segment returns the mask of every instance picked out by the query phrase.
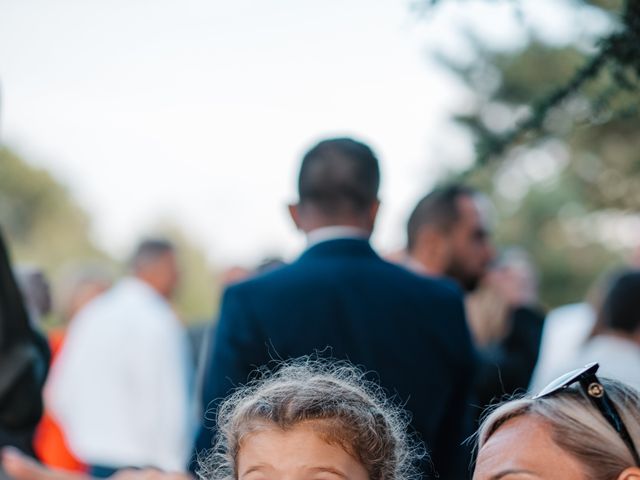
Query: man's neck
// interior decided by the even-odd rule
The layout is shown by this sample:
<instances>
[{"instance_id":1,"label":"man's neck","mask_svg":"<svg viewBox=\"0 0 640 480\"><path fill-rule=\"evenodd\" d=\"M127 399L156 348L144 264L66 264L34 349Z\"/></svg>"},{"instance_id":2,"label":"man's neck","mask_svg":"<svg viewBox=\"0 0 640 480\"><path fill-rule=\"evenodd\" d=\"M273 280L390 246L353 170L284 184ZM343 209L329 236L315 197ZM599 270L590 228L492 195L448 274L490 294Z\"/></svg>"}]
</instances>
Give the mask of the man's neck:
<instances>
[{"instance_id":1,"label":"man's neck","mask_svg":"<svg viewBox=\"0 0 640 480\"><path fill-rule=\"evenodd\" d=\"M421 260L417 257L411 254L412 253L407 253L405 259L402 263L406 268L416 273L427 276L441 276L444 274L435 268L427 262Z\"/></svg>"},{"instance_id":2,"label":"man's neck","mask_svg":"<svg viewBox=\"0 0 640 480\"><path fill-rule=\"evenodd\" d=\"M155 282L153 278L150 278L144 275L134 274L132 277L149 288L154 292L164 299L168 301L169 297L163 292L159 285Z\"/></svg>"},{"instance_id":3,"label":"man's neck","mask_svg":"<svg viewBox=\"0 0 640 480\"><path fill-rule=\"evenodd\" d=\"M358 227L348 225L333 225L317 228L306 233L308 247L325 241L342 238L347 238L368 239L371 233L366 230Z\"/></svg>"}]
</instances>

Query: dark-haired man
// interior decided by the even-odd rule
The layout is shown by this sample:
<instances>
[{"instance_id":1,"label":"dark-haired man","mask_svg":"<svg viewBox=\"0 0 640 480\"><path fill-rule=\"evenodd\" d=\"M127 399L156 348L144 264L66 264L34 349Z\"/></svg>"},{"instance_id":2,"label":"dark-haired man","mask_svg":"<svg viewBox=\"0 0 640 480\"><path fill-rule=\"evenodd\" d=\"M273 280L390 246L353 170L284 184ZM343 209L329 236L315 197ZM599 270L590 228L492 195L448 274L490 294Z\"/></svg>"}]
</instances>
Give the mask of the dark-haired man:
<instances>
[{"instance_id":1,"label":"dark-haired man","mask_svg":"<svg viewBox=\"0 0 640 480\"><path fill-rule=\"evenodd\" d=\"M467 292L475 290L482 278L486 273L496 253L490 239L490 233L488 223L479 206L479 198L474 190L462 185L453 185L433 192L419 201L410 216L407 226L407 250L414 269L431 275L448 277L456 281Z\"/></svg>"},{"instance_id":2,"label":"dark-haired man","mask_svg":"<svg viewBox=\"0 0 640 480\"><path fill-rule=\"evenodd\" d=\"M410 216L407 226L407 265L410 269L428 276L453 278L466 292L473 292L488 272L495 256L486 211L483 207L483 198L473 189L463 185L456 184L434 190L419 201ZM536 307L537 296L531 282L517 271L501 280L503 302L507 304L510 316L506 336L500 341L483 348L476 386L476 402L482 407L503 396L527 388L538 357L544 317Z\"/></svg>"},{"instance_id":3,"label":"dark-haired man","mask_svg":"<svg viewBox=\"0 0 640 480\"><path fill-rule=\"evenodd\" d=\"M432 464L443 479L466 478L468 471L467 451L460 444L470 432L471 424L467 410L468 396L473 376L474 355L459 289L449 282L422 277L382 260L372 249L368 240L373 230L379 204L377 195L380 177L377 159L369 147L348 137L324 140L311 148L303 158L298 181L299 203L290 206L291 216L296 226L306 234L308 246L305 252L292 264L230 287L225 291L213 346L208 355L203 388L203 405L213 412L217 403L236 386L245 382L256 367L266 365L273 359L286 359L315 354L349 360L365 369L412 412L412 424L430 449ZM202 425L197 445L198 451L212 447L212 422Z\"/></svg>"}]
</instances>

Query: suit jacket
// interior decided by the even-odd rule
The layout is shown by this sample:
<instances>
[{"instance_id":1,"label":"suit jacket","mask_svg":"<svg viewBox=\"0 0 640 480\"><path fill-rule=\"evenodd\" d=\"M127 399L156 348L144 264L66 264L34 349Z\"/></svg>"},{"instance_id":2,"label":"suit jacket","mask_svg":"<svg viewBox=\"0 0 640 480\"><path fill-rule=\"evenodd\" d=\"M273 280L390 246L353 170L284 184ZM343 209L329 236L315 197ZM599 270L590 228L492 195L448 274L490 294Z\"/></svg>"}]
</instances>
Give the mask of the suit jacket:
<instances>
[{"instance_id":1,"label":"suit jacket","mask_svg":"<svg viewBox=\"0 0 640 480\"><path fill-rule=\"evenodd\" d=\"M481 349L479 353L480 360L476 378L476 400L481 408L476 409L476 416L480 418L485 408L515 394L526 392L538 359L545 316L541 311L535 308L524 306L519 306L510 313L510 328L504 339L497 343Z\"/></svg>"},{"instance_id":2,"label":"suit jacket","mask_svg":"<svg viewBox=\"0 0 640 480\"><path fill-rule=\"evenodd\" d=\"M218 325L207 357L202 392L206 418L213 419L216 406L232 389L244 383L255 368L267 364L274 359L288 359L316 353L339 359L346 359L370 372L389 394L404 405L412 413L412 425L426 443L435 469L444 479L468 477L468 451L459 444L471 433L472 424L467 399L473 386L474 353L465 317L462 296L457 288L446 281L421 277L381 259L364 239L335 239L314 245L292 264L228 288L223 297ZM201 425L196 445L196 453L212 446L212 420Z\"/></svg>"}]
</instances>

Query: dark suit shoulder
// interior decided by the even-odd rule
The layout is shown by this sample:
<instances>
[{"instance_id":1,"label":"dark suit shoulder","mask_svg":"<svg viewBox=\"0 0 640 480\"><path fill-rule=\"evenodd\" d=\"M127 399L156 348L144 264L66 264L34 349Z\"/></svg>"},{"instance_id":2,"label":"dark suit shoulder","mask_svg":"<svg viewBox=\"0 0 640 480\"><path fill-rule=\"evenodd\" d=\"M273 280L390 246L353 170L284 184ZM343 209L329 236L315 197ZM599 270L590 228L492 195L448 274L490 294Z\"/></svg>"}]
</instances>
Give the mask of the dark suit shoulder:
<instances>
[{"instance_id":1,"label":"dark suit shoulder","mask_svg":"<svg viewBox=\"0 0 640 480\"><path fill-rule=\"evenodd\" d=\"M254 292L259 292L265 289L270 289L280 284L290 282L292 275L295 275L297 269L295 268L296 262L257 275L248 279L242 281L228 286L225 290L226 294L237 295L254 294Z\"/></svg>"},{"instance_id":2,"label":"dark suit shoulder","mask_svg":"<svg viewBox=\"0 0 640 480\"><path fill-rule=\"evenodd\" d=\"M226 289L230 295L251 296L273 295L284 290L301 289L319 282L330 280L334 283L360 281L370 283L376 283L388 286L389 292L403 291L405 295L417 296L434 303L462 302L463 293L457 284L449 279L433 277L417 274L404 267L387 261L374 254L369 257L352 258L346 257L330 257L309 259L302 257L292 263L230 286Z\"/></svg>"},{"instance_id":3,"label":"dark suit shoulder","mask_svg":"<svg viewBox=\"0 0 640 480\"><path fill-rule=\"evenodd\" d=\"M403 266L388 262L384 260L380 259L381 263L384 264L388 274L394 276L394 281L400 281L404 285L409 285L424 294L429 291L430 298L440 298L444 300L462 300L464 295L458 284L452 280L444 277L435 277L416 273Z\"/></svg>"}]
</instances>

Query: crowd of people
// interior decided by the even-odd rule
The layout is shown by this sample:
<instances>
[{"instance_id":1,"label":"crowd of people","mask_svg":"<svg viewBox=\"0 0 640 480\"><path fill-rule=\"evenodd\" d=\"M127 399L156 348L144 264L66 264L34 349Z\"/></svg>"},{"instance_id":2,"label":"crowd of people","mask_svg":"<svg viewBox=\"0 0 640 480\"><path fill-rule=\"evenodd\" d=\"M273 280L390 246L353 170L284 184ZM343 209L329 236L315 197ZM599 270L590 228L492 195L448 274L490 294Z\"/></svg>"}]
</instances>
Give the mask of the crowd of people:
<instances>
[{"instance_id":1,"label":"crowd of people","mask_svg":"<svg viewBox=\"0 0 640 480\"><path fill-rule=\"evenodd\" d=\"M65 312L69 328L52 338L52 359L35 325L36 310L47 305L37 272L25 272L16 283L5 254L2 290L3 353L23 349L24 367L13 376L3 371L0 380L0 406L17 391L32 410L30 419L15 430L0 407L0 432L3 445L12 445L58 471L44 469L12 451L5 453L5 469L18 480L69 480L89 477L137 477L144 475L185 478L196 473L207 479L340 477L351 479L469 478L492 479L531 475L546 478L640 479L637 450L640 440L640 364L640 273L630 268L601 281L593 305L562 307L545 318L537 294L537 274L526 253L514 247L497 255L492 242L487 198L467 185L454 184L435 189L418 202L408 219L406 249L383 258L369 245L379 206L380 172L377 157L367 145L349 138L334 138L319 142L303 156L298 178L298 203L288 206L294 225L306 235L307 247L295 262L232 275L212 324L201 341L192 342L170 303L180 277L176 248L164 239L143 240L130 258L127 276L117 281L100 269L89 268L68 283ZM542 393L504 404L482 421L489 406L528 390ZM546 390L541 388L560 373L579 369ZM468 440L480 426L475 454Z\"/></svg>"}]
</instances>

